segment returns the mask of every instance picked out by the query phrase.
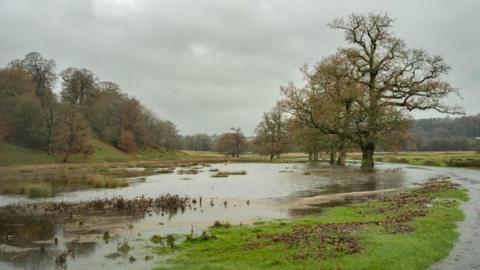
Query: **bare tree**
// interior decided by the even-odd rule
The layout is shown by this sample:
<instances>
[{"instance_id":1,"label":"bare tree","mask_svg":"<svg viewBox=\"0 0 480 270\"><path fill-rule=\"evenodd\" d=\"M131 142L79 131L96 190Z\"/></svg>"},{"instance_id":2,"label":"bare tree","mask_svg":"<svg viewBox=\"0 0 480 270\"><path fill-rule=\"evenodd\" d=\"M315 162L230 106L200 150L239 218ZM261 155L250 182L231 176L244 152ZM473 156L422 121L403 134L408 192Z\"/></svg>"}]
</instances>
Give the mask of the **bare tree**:
<instances>
[{"instance_id":1,"label":"bare tree","mask_svg":"<svg viewBox=\"0 0 480 270\"><path fill-rule=\"evenodd\" d=\"M217 141L215 147L216 151L223 153L227 155L231 155L233 157L238 157L245 149L247 145L246 139L239 128L232 128L232 132L225 133L220 136Z\"/></svg>"},{"instance_id":2,"label":"bare tree","mask_svg":"<svg viewBox=\"0 0 480 270\"><path fill-rule=\"evenodd\" d=\"M94 73L89 70L85 69L71 68L67 68L66 70L62 71L60 75L61 75L63 87L61 95L63 102L67 102L71 104L87 104L96 94L97 90L96 85L97 79Z\"/></svg>"},{"instance_id":3,"label":"bare tree","mask_svg":"<svg viewBox=\"0 0 480 270\"><path fill-rule=\"evenodd\" d=\"M19 60L13 60L9 65L14 68L21 68L25 70L31 76L32 80L36 93L37 97L43 97L47 93L51 92L56 80L57 76L55 70L56 64L54 60L50 59L45 59L40 53L36 52L30 52L23 59Z\"/></svg>"},{"instance_id":4,"label":"bare tree","mask_svg":"<svg viewBox=\"0 0 480 270\"><path fill-rule=\"evenodd\" d=\"M389 113L401 116L403 109L407 111L432 109L444 113L458 113L462 111L457 107L452 107L442 102L443 98L457 91L447 82L441 79L442 75L447 73L450 69L441 56L432 56L423 50L407 48L404 42L393 34L392 29L394 20L386 14L368 13L370 14L353 14L346 18L335 19L328 25L333 29L344 30L345 38L350 47L340 49L340 53L346 56L352 68L348 73L348 78L362 85L365 93L361 99L357 99L365 112L365 126L360 126L358 142L363 154L362 169L373 169L376 143L379 138L379 132L390 127L391 123L386 122L382 114Z\"/></svg>"},{"instance_id":5,"label":"bare tree","mask_svg":"<svg viewBox=\"0 0 480 270\"><path fill-rule=\"evenodd\" d=\"M281 153L285 152L287 150L289 142L287 127L287 120L283 109L280 104L271 109L271 111L264 113L262 121L257 125L255 132L256 132L256 136L253 142L255 148L258 152L262 154L269 155L272 161L275 157L279 158Z\"/></svg>"}]
</instances>

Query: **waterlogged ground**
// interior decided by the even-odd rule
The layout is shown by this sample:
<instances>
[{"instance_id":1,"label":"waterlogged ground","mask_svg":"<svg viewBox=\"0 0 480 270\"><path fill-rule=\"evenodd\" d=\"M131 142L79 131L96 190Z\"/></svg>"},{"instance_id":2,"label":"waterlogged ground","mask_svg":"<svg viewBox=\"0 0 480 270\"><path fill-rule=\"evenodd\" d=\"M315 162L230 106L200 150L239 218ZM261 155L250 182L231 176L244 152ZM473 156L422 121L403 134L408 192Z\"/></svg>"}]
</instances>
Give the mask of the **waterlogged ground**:
<instances>
[{"instance_id":1,"label":"waterlogged ground","mask_svg":"<svg viewBox=\"0 0 480 270\"><path fill-rule=\"evenodd\" d=\"M214 164L210 167L200 168L198 174L162 174L150 176L144 179L134 178L130 187L115 189L95 189L59 194L55 197L34 200L16 196L0 196L0 206L4 206L0 222L0 269L54 269L59 266L69 269L147 269L154 265L161 265L164 258L152 254L151 248L156 245L149 241L152 235L182 234L201 234L204 229L216 221L237 223L251 223L259 219L286 218L320 212L323 205L333 204L357 198L354 194L373 195L383 194L367 192L398 189L433 178L450 176L468 187L476 185L480 180L480 171L464 169L455 169L385 164L378 165L378 171L372 174L360 172L355 164L345 169L332 167L322 164L315 165L298 163L286 164L237 163L233 164ZM89 200L118 198L133 199L137 197L154 198L167 193L189 197L189 205L174 215L163 211L125 212L83 215L54 219L38 213L50 202L82 203ZM478 249L461 236L459 246L454 251L461 255L464 250L478 254ZM212 178L212 169L223 171L246 171L247 175L234 175L224 178ZM126 241L131 249L118 257L108 258L118 250L118 245ZM459 261L459 257L447 259L445 263L436 266L440 269L445 269ZM23 205L8 215L5 205ZM470 220L468 216L463 226L467 229L475 223L476 219ZM466 209L474 213L476 206L466 205ZM471 192L477 192L474 187ZM108 232L108 237L103 236Z\"/></svg>"}]
</instances>

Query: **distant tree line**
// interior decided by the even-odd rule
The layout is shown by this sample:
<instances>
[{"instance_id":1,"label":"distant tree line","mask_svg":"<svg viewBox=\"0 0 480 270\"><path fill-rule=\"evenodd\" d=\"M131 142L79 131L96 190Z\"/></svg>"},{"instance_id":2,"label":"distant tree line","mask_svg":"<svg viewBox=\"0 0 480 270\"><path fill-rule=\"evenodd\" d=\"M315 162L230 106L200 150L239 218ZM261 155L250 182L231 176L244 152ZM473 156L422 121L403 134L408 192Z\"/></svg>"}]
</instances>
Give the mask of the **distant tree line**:
<instances>
[{"instance_id":1,"label":"distant tree line","mask_svg":"<svg viewBox=\"0 0 480 270\"><path fill-rule=\"evenodd\" d=\"M182 144L181 149L185 150L198 151L213 151L221 153L235 157L239 157L243 153L247 151L249 147L247 140L239 128L231 128L229 132L226 132L220 135L210 135L202 133L198 134L190 135L186 135L181 137Z\"/></svg>"},{"instance_id":2,"label":"distant tree line","mask_svg":"<svg viewBox=\"0 0 480 270\"><path fill-rule=\"evenodd\" d=\"M412 122L412 126L409 131L410 142L406 144L402 149L407 150L434 151L457 150L480 150L480 114L473 116L466 116L455 118L440 118L420 119Z\"/></svg>"},{"instance_id":3,"label":"distant tree line","mask_svg":"<svg viewBox=\"0 0 480 270\"><path fill-rule=\"evenodd\" d=\"M0 69L0 141L6 141L45 151L50 154L61 153L67 162L72 154L82 153L86 155L92 154L94 150L92 143L93 138L97 139L112 145L125 152L133 152L143 148L150 148L162 150L177 149L180 145L180 137L175 125L169 121L161 119L148 109L135 98L129 96L121 90L119 85L113 82L102 81L89 69L71 67L57 73L55 61L44 57L36 52L28 53L23 59L12 60L6 67ZM53 90L59 80L61 84L61 91L57 95Z\"/></svg>"},{"instance_id":4,"label":"distant tree line","mask_svg":"<svg viewBox=\"0 0 480 270\"><path fill-rule=\"evenodd\" d=\"M214 149L215 145L216 135L210 135L203 133L199 133L197 134L189 135L185 135L181 137L181 149L185 150L196 151L211 151Z\"/></svg>"}]
</instances>

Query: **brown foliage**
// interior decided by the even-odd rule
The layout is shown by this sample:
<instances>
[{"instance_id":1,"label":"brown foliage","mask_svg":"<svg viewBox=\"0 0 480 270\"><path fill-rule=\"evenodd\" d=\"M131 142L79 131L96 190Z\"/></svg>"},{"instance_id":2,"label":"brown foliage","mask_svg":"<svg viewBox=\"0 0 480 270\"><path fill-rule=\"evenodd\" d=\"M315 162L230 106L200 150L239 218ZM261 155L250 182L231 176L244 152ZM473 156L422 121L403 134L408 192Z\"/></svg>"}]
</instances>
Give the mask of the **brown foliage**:
<instances>
[{"instance_id":1,"label":"brown foliage","mask_svg":"<svg viewBox=\"0 0 480 270\"><path fill-rule=\"evenodd\" d=\"M270 156L270 159L279 158L280 154L286 152L288 148L289 144L289 135L287 129L287 120L285 115L284 110L280 105L276 105L270 112L264 113L262 121L257 125L255 132L256 132L256 136L253 142L254 149L257 153Z\"/></svg>"},{"instance_id":2,"label":"brown foliage","mask_svg":"<svg viewBox=\"0 0 480 270\"><path fill-rule=\"evenodd\" d=\"M138 150L137 145L135 141L135 137L133 133L129 130L126 130L122 132L117 141L117 147L121 150L128 153L130 152L134 152Z\"/></svg>"},{"instance_id":3,"label":"brown foliage","mask_svg":"<svg viewBox=\"0 0 480 270\"><path fill-rule=\"evenodd\" d=\"M91 137L89 125L88 124L82 115L75 106L65 105L59 109L57 120L55 124L54 135L54 143L56 150L64 154L64 162L67 162L72 154L81 153L88 153L93 150L89 144Z\"/></svg>"},{"instance_id":4,"label":"brown foliage","mask_svg":"<svg viewBox=\"0 0 480 270\"><path fill-rule=\"evenodd\" d=\"M221 135L217 142L215 147L216 151L223 153L227 155L231 155L234 157L239 157L240 154L246 150L247 144L246 140L244 136L241 132L228 132L230 133L225 133Z\"/></svg>"}]
</instances>

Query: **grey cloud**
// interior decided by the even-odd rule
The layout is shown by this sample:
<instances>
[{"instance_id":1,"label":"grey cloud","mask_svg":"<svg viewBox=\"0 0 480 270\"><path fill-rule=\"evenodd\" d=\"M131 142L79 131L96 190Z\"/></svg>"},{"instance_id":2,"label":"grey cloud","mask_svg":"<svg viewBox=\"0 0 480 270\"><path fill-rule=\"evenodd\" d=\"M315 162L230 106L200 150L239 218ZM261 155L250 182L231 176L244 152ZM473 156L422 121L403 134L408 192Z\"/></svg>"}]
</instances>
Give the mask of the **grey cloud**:
<instances>
[{"instance_id":1,"label":"grey cloud","mask_svg":"<svg viewBox=\"0 0 480 270\"><path fill-rule=\"evenodd\" d=\"M468 113L479 113L480 62L480 36L476 27L480 22L476 13L480 7L480 1L409 0L399 1L350 0L334 1L283 0L277 1L213 1L183 0L162 1L144 0L85 0L69 1L1 0L0 8L0 65L4 65L12 59L21 57L31 51L38 51L45 56L56 60L59 71L70 66L86 67L93 71L103 80L116 81L129 94L138 98L159 115L176 123L183 133L205 132L220 133L235 125L241 127L247 134L251 134L262 113L275 104L279 97L278 86L291 81L302 83L298 68L305 63L313 64L344 45L342 34L328 29L325 25L333 18L355 12L381 11L390 13L396 19L395 32L406 41L409 46L425 48L429 52L443 55L452 68L448 78L453 85L461 89L464 98L462 102ZM418 113L414 116L437 116L433 113Z\"/></svg>"}]
</instances>

